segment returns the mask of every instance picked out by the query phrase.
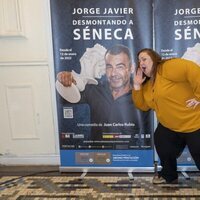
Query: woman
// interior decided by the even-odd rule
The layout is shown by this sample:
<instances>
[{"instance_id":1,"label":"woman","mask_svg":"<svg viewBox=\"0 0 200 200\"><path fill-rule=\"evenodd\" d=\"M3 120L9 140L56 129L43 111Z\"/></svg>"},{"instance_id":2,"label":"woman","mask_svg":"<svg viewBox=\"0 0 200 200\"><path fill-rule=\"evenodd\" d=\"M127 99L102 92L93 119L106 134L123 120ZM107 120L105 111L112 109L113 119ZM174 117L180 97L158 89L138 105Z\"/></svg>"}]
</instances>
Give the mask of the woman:
<instances>
[{"instance_id":1,"label":"woman","mask_svg":"<svg viewBox=\"0 0 200 200\"><path fill-rule=\"evenodd\" d=\"M177 58L166 60L162 60L159 54L151 49L142 49L138 54L138 62L139 60L138 68L134 76L134 86L132 94L133 101L137 107L144 111L151 109L155 110L159 124L155 131L154 137L154 141L157 152L161 162L162 169L157 176L153 178L153 184L168 183L178 183L177 163L177 159L185 147L187 145L197 167L200 171L200 67L191 61Z\"/></svg>"}]
</instances>

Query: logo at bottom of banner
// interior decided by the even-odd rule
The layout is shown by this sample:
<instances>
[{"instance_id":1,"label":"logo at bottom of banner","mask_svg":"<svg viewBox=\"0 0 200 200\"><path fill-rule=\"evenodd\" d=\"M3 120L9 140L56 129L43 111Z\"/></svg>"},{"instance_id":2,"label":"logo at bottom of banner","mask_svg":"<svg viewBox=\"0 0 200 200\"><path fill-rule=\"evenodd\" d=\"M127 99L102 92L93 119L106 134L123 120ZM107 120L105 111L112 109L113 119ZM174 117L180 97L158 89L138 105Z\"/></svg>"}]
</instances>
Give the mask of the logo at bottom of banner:
<instances>
[{"instance_id":1,"label":"logo at bottom of banner","mask_svg":"<svg viewBox=\"0 0 200 200\"><path fill-rule=\"evenodd\" d=\"M105 150L101 151L101 152L97 150L83 150L79 151L75 150L61 150L60 154L61 156L61 166L67 166L65 167L76 166L87 166L91 167L91 166L118 167L152 167L154 162L153 155L153 150L119 150L121 151L115 150L109 150L111 151Z\"/></svg>"}]
</instances>

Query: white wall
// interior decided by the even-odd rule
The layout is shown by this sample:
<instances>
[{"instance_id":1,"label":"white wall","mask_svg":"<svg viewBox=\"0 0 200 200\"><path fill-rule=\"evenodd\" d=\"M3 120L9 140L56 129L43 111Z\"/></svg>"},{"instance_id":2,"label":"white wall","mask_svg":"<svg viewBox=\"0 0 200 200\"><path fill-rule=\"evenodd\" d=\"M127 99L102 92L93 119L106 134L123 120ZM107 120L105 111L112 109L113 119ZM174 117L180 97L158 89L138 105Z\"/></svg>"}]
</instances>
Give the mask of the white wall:
<instances>
[{"instance_id":1,"label":"white wall","mask_svg":"<svg viewBox=\"0 0 200 200\"><path fill-rule=\"evenodd\" d=\"M49 0L0 0L0 128L0 164L10 165L19 164L42 164L59 165L59 155L57 125L55 102L53 66L51 39L50 15Z\"/></svg>"}]
</instances>

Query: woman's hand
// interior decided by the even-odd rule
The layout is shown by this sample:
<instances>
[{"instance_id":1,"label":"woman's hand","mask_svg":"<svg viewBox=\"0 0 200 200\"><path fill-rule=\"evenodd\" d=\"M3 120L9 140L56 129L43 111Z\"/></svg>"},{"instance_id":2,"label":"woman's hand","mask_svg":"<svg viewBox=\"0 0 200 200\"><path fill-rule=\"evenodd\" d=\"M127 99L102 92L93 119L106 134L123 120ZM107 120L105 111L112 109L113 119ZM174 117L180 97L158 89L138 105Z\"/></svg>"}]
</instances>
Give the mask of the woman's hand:
<instances>
[{"instance_id":1,"label":"woman's hand","mask_svg":"<svg viewBox=\"0 0 200 200\"><path fill-rule=\"evenodd\" d=\"M57 75L57 78L60 83L66 87L68 87L72 85L72 83L76 84L76 82L74 78L73 77L71 72L63 71L61 73L60 71Z\"/></svg>"},{"instance_id":2,"label":"woman's hand","mask_svg":"<svg viewBox=\"0 0 200 200\"><path fill-rule=\"evenodd\" d=\"M190 99L186 101L186 105L187 107L195 109L197 106L198 104L199 106L200 102L193 98L194 99Z\"/></svg>"},{"instance_id":3,"label":"woman's hand","mask_svg":"<svg viewBox=\"0 0 200 200\"><path fill-rule=\"evenodd\" d=\"M134 85L134 89L136 90L140 90L140 88L143 82L145 81L146 77L143 77L143 73L141 69L139 68L138 67L137 71L134 72L134 80L133 81Z\"/></svg>"}]
</instances>

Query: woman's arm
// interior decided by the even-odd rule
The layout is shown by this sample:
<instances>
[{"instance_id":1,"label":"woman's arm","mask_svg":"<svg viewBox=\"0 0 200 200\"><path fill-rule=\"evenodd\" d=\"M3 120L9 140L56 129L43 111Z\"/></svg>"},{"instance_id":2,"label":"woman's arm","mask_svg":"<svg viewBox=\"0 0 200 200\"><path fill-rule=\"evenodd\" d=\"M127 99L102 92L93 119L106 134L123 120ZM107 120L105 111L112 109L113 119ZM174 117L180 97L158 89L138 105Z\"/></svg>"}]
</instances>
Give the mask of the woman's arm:
<instances>
[{"instance_id":1,"label":"woman's arm","mask_svg":"<svg viewBox=\"0 0 200 200\"><path fill-rule=\"evenodd\" d=\"M137 90L133 89L132 92L132 99L136 107L143 111L148 111L150 108L146 103L144 98L142 88L139 90Z\"/></svg>"}]
</instances>

